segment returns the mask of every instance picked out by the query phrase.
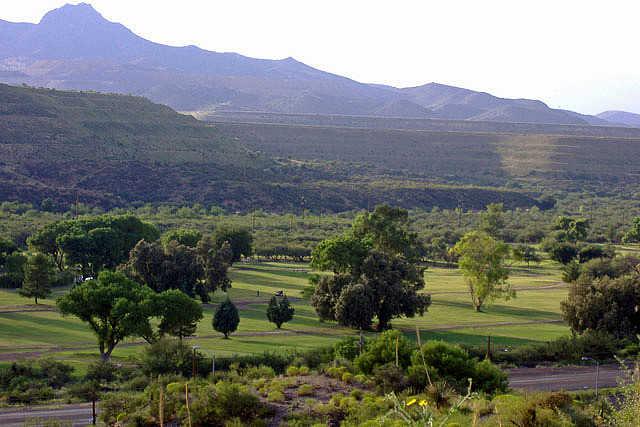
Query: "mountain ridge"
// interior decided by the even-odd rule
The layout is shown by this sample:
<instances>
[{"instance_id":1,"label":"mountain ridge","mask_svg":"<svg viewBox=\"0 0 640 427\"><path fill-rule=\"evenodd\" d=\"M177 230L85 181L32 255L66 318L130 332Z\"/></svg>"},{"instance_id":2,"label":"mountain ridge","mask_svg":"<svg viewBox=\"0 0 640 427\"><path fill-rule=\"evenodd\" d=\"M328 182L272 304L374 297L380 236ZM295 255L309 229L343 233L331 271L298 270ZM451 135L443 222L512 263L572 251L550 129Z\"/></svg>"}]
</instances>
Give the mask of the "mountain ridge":
<instances>
[{"instance_id":1,"label":"mountain ridge","mask_svg":"<svg viewBox=\"0 0 640 427\"><path fill-rule=\"evenodd\" d=\"M207 51L196 46L167 46L144 39L121 24L108 21L88 3L66 5L45 14L38 24L14 23L0 20L0 81L11 84L25 84L63 89L90 90L139 95L181 111L200 111L211 112L227 110L277 112L282 113L368 115L404 117L584 125L603 119L550 108L539 100L499 98L487 93L435 83L409 88L400 88L362 83L346 77L313 68L291 57L278 60L252 58L235 53Z\"/></svg>"}]
</instances>

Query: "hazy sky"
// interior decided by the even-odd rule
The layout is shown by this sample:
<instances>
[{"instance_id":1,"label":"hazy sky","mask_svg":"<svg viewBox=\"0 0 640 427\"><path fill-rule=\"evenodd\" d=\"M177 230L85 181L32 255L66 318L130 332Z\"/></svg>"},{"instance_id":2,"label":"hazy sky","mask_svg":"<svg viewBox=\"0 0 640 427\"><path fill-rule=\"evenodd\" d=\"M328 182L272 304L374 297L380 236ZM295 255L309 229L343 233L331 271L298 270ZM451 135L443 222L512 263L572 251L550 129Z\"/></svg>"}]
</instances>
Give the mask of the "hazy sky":
<instances>
[{"instance_id":1,"label":"hazy sky","mask_svg":"<svg viewBox=\"0 0 640 427\"><path fill-rule=\"evenodd\" d=\"M504 97L523 97L541 99L551 106L589 113L618 109L640 112L640 0L445 0L441 1L306 0L91 0L91 4L108 19L122 23L141 36L160 43L174 45L194 44L209 50L237 52L248 56L277 59L291 56L312 66L365 82L390 84L396 86L414 86L433 81L485 91ZM62 0L1 0L0 18L12 21L38 22L45 12L69 2Z\"/></svg>"}]
</instances>

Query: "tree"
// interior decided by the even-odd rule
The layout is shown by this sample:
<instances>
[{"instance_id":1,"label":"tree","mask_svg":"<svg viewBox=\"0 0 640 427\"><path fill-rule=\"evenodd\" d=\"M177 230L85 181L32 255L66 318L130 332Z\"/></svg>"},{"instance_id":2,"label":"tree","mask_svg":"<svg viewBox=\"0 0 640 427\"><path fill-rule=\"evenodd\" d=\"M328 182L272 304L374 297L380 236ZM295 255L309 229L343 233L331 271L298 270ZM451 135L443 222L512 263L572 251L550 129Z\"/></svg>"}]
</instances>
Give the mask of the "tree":
<instances>
[{"instance_id":1,"label":"tree","mask_svg":"<svg viewBox=\"0 0 640 427\"><path fill-rule=\"evenodd\" d=\"M219 227L214 234L214 240L216 244L216 247L222 247L224 242L229 242L232 252L232 262L236 262L240 260L242 256L249 257L252 253L253 238L249 230L242 228L235 228Z\"/></svg>"},{"instance_id":2,"label":"tree","mask_svg":"<svg viewBox=\"0 0 640 427\"><path fill-rule=\"evenodd\" d=\"M154 241L159 238L159 232L154 225L144 222L132 215L102 215L100 216L61 221L46 226L29 239L30 246L36 250L51 256L61 272L67 266L79 265L86 274L94 275L103 269L113 269L127 260L130 250L141 240Z\"/></svg>"},{"instance_id":3,"label":"tree","mask_svg":"<svg viewBox=\"0 0 640 427\"><path fill-rule=\"evenodd\" d=\"M71 289L69 293L59 298L57 304L60 311L63 315L73 315L88 324L97 336L100 353L102 360L108 360L116 346L125 338L133 336L149 337L151 333L150 318L153 314L151 300L153 296L152 290L129 279L122 273L105 270L99 274L98 279L84 282Z\"/></svg>"},{"instance_id":4,"label":"tree","mask_svg":"<svg viewBox=\"0 0 640 427\"><path fill-rule=\"evenodd\" d=\"M373 212L363 212L355 217L352 228L352 235L368 247L387 254L402 255L410 262L418 262L425 251L416 234L409 230L409 220L408 211L404 209L391 207L387 205L380 205L375 208Z\"/></svg>"},{"instance_id":5,"label":"tree","mask_svg":"<svg viewBox=\"0 0 640 427\"><path fill-rule=\"evenodd\" d=\"M586 239L590 225L588 220L581 218L574 218L566 216L558 216L554 225L554 229L558 231L556 238L559 241L579 242Z\"/></svg>"},{"instance_id":6,"label":"tree","mask_svg":"<svg viewBox=\"0 0 640 427\"><path fill-rule=\"evenodd\" d=\"M196 301L181 291L175 289L165 291L154 297L154 314L160 318L158 329L161 337L167 334L178 337L181 341L183 337L193 335L196 331L198 322L203 318L203 311L201 305Z\"/></svg>"},{"instance_id":7,"label":"tree","mask_svg":"<svg viewBox=\"0 0 640 427\"><path fill-rule=\"evenodd\" d=\"M480 311L485 302L498 298L509 298L515 296L515 292L506 281L508 277L508 271L505 265L505 260L509 253L509 249L507 245L496 240L484 232L480 231L473 231L464 235L462 239L454 246L453 251L459 255L459 266L466 280L475 310Z\"/></svg>"},{"instance_id":8,"label":"tree","mask_svg":"<svg viewBox=\"0 0 640 427\"><path fill-rule=\"evenodd\" d=\"M142 240L132 249L126 267L126 271L132 278L140 283L148 286L156 292L161 292L171 289L178 289L192 297L196 294L198 282L203 277L203 269L198 259L196 250L180 244L175 241L170 241L165 247L158 241L150 243Z\"/></svg>"},{"instance_id":9,"label":"tree","mask_svg":"<svg viewBox=\"0 0 640 427\"><path fill-rule=\"evenodd\" d=\"M17 245L13 241L0 237L0 270L5 266L6 258L16 252L18 249Z\"/></svg>"},{"instance_id":10,"label":"tree","mask_svg":"<svg viewBox=\"0 0 640 427\"><path fill-rule=\"evenodd\" d=\"M387 206L378 206L373 212L361 213L355 218L351 232L322 242L312 251L312 266L321 270L332 270L335 276L321 277L315 284L311 302L321 320L335 320L343 325L361 329L369 329L373 318L377 317L379 330L388 329L391 318L403 316L411 317L423 313L430 304L430 296L418 293L424 288L423 269L416 264L424 252L415 234L409 232L408 211Z\"/></svg>"},{"instance_id":11,"label":"tree","mask_svg":"<svg viewBox=\"0 0 640 427\"><path fill-rule=\"evenodd\" d=\"M232 333L236 331L240 321L238 311L236 307L228 297L226 300L222 302L216 311L212 320L212 325L215 330L224 334L224 338L228 339L230 333Z\"/></svg>"},{"instance_id":12,"label":"tree","mask_svg":"<svg viewBox=\"0 0 640 427\"><path fill-rule=\"evenodd\" d=\"M479 228L491 236L497 239L501 236L505 226L504 219L504 207L502 203L491 203L486 206L486 211L481 213L480 224Z\"/></svg>"},{"instance_id":13,"label":"tree","mask_svg":"<svg viewBox=\"0 0 640 427\"><path fill-rule=\"evenodd\" d=\"M200 231L192 229L173 229L168 231L162 236L162 240L165 245L171 241L175 241L182 245L194 248L198 245L199 242L202 238L202 234Z\"/></svg>"},{"instance_id":14,"label":"tree","mask_svg":"<svg viewBox=\"0 0 640 427\"><path fill-rule=\"evenodd\" d=\"M38 253L28 258L24 268L24 279L22 287L19 292L21 296L29 298L34 298L36 304L38 304L38 298L45 298L51 294L51 283L53 279L53 265L49 258L44 254Z\"/></svg>"},{"instance_id":15,"label":"tree","mask_svg":"<svg viewBox=\"0 0 640 427\"><path fill-rule=\"evenodd\" d=\"M513 248L513 256L516 261L522 262L526 262L529 269L530 267L530 263L540 263L542 259L533 246L527 245L519 245Z\"/></svg>"},{"instance_id":16,"label":"tree","mask_svg":"<svg viewBox=\"0 0 640 427\"><path fill-rule=\"evenodd\" d=\"M551 259L556 261L564 265L568 264L572 261L577 258L579 251L578 247L573 243L559 241L561 242L555 242L548 248L548 252Z\"/></svg>"},{"instance_id":17,"label":"tree","mask_svg":"<svg viewBox=\"0 0 640 427\"><path fill-rule=\"evenodd\" d=\"M624 243L633 243L640 242L640 217L633 217L631 226L629 229L624 235L622 239Z\"/></svg>"},{"instance_id":18,"label":"tree","mask_svg":"<svg viewBox=\"0 0 640 427\"><path fill-rule=\"evenodd\" d=\"M640 312L638 308L640 304L640 279L638 275L628 275L613 279L607 277L592 279L582 275L579 280L570 285L568 298L560 304L564 319L575 332L580 333L590 330L605 332L619 338L633 337L640 333Z\"/></svg>"},{"instance_id":19,"label":"tree","mask_svg":"<svg viewBox=\"0 0 640 427\"><path fill-rule=\"evenodd\" d=\"M233 254L230 243L225 241L218 247L212 238L208 237L200 240L197 246L198 259L203 269L202 288L199 293L203 302L209 302L208 293L212 293L219 289L226 292L231 286L231 281L228 275L228 271L231 266Z\"/></svg>"},{"instance_id":20,"label":"tree","mask_svg":"<svg viewBox=\"0 0 640 427\"><path fill-rule=\"evenodd\" d=\"M323 271L332 271L336 274L343 273L352 273L357 274L357 270L360 266L367 255L371 246L352 235L345 235L323 240L312 250L312 260L311 264L312 268Z\"/></svg>"},{"instance_id":21,"label":"tree","mask_svg":"<svg viewBox=\"0 0 640 427\"><path fill-rule=\"evenodd\" d=\"M267 309L267 317L270 322L276 324L277 329L280 329L282 324L292 320L295 310L290 304L285 294L281 299L273 295L271 299Z\"/></svg>"}]
</instances>

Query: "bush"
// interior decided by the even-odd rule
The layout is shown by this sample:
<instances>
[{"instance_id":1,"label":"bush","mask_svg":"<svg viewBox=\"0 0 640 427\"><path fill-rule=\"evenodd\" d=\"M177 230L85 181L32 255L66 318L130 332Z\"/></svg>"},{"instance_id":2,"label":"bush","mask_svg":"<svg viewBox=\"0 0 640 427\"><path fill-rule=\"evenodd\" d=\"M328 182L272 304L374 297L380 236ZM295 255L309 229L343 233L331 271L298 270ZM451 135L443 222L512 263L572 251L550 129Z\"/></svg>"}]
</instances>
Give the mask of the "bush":
<instances>
[{"instance_id":1,"label":"bush","mask_svg":"<svg viewBox=\"0 0 640 427\"><path fill-rule=\"evenodd\" d=\"M303 384L298 387L298 396L310 396L314 394L314 387L310 384Z\"/></svg>"},{"instance_id":2,"label":"bush","mask_svg":"<svg viewBox=\"0 0 640 427\"><path fill-rule=\"evenodd\" d=\"M508 375L495 365L488 360L484 360L476 364L475 368L475 372L473 376L473 390L480 391L489 394L501 393L506 392L509 388Z\"/></svg>"},{"instance_id":3,"label":"bush","mask_svg":"<svg viewBox=\"0 0 640 427\"><path fill-rule=\"evenodd\" d=\"M71 374L73 371L73 367L57 361L45 359L38 361L33 361L15 362L6 368L0 369L0 389L5 395L8 403L23 403L30 404L35 402L49 400L53 398L55 389L59 389L71 382Z\"/></svg>"},{"instance_id":4,"label":"bush","mask_svg":"<svg viewBox=\"0 0 640 427\"><path fill-rule=\"evenodd\" d=\"M261 365L257 367L250 367L246 369L243 374L246 377L250 379L269 379L275 377L275 372L273 368L265 365Z\"/></svg>"},{"instance_id":5,"label":"bush","mask_svg":"<svg viewBox=\"0 0 640 427\"><path fill-rule=\"evenodd\" d=\"M289 376L296 376L299 374L299 370L298 367L294 366L289 366L286 371L286 375Z\"/></svg>"},{"instance_id":6,"label":"bush","mask_svg":"<svg viewBox=\"0 0 640 427\"><path fill-rule=\"evenodd\" d=\"M152 345L145 347L141 360L143 372L150 376L155 376L163 374L177 374L189 377L192 373L193 359L193 352L191 348L179 340L169 339L162 339Z\"/></svg>"},{"instance_id":7,"label":"bush","mask_svg":"<svg viewBox=\"0 0 640 427\"><path fill-rule=\"evenodd\" d=\"M393 363L380 366L375 366L373 374L373 381L377 390L381 393L399 392L407 388L408 383L403 371L400 367L396 367Z\"/></svg>"},{"instance_id":8,"label":"bush","mask_svg":"<svg viewBox=\"0 0 640 427\"><path fill-rule=\"evenodd\" d=\"M398 345L398 360L400 368L405 368L409 366L411 362L411 356L414 345L399 331L392 330L381 333L375 340L368 342L365 351L354 360L354 365L358 371L367 374L371 374L376 367L385 365L389 363L394 363L396 359L396 342Z\"/></svg>"},{"instance_id":9,"label":"bush","mask_svg":"<svg viewBox=\"0 0 640 427\"><path fill-rule=\"evenodd\" d=\"M359 337L348 337L341 340L335 344L333 348L334 352L336 358L341 358L346 359L352 361L360 354L360 341Z\"/></svg>"}]
</instances>

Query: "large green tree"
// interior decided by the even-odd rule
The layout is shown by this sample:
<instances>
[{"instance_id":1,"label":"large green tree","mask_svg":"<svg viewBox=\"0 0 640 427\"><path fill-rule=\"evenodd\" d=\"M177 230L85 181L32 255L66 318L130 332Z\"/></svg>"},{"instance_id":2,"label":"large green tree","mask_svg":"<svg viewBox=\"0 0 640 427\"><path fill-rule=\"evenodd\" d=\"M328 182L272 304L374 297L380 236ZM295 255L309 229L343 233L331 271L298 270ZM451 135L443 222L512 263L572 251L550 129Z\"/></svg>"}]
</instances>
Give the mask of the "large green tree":
<instances>
[{"instance_id":1,"label":"large green tree","mask_svg":"<svg viewBox=\"0 0 640 427\"><path fill-rule=\"evenodd\" d=\"M215 330L224 334L225 339L228 339L229 335L237 330L240 320L238 311L236 307L230 299L226 298L217 309L212 320L212 325Z\"/></svg>"},{"instance_id":2,"label":"large green tree","mask_svg":"<svg viewBox=\"0 0 640 427\"><path fill-rule=\"evenodd\" d=\"M554 224L554 230L556 230L556 240L574 242L582 241L586 239L590 227L589 220L582 218L575 218L567 216L558 216Z\"/></svg>"},{"instance_id":3,"label":"large green tree","mask_svg":"<svg viewBox=\"0 0 640 427\"><path fill-rule=\"evenodd\" d=\"M335 320L346 326L363 329L370 329L373 318L377 318L379 331L388 328L390 320L395 317L423 314L430 303L430 297L419 292L424 288L423 269L417 264L424 251L415 234L409 230L408 211L387 206L379 206L374 211L359 214L354 221L352 229L343 235L321 242L312 253L312 266L320 270L333 271L334 275L321 277L315 285L311 302L321 320Z\"/></svg>"},{"instance_id":4,"label":"large green tree","mask_svg":"<svg viewBox=\"0 0 640 427\"><path fill-rule=\"evenodd\" d=\"M230 245L232 253L232 262L236 262L240 260L242 256L246 257L251 256L253 248L253 238L249 230L245 228L237 228L221 227L216 229L213 237L217 247L222 247L224 242L228 242Z\"/></svg>"},{"instance_id":5,"label":"large green tree","mask_svg":"<svg viewBox=\"0 0 640 427\"><path fill-rule=\"evenodd\" d=\"M79 266L85 274L95 275L103 269L113 269L128 259L130 250L141 240L154 241L159 238L159 232L154 225L144 222L132 215L103 215L62 221L47 225L28 240L31 247L52 257L61 271L64 267Z\"/></svg>"},{"instance_id":6,"label":"large green tree","mask_svg":"<svg viewBox=\"0 0 640 427\"><path fill-rule=\"evenodd\" d=\"M267 317L270 322L276 325L277 329L281 328L282 324L288 322L293 319L293 317L295 310L290 304L288 299L286 295L279 297L274 295L271 299L267 308Z\"/></svg>"},{"instance_id":7,"label":"large green tree","mask_svg":"<svg viewBox=\"0 0 640 427\"><path fill-rule=\"evenodd\" d=\"M479 228L494 238L499 239L502 235L505 225L503 203L491 203L486 206L486 210L480 214L480 223Z\"/></svg>"},{"instance_id":8,"label":"large green tree","mask_svg":"<svg viewBox=\"0 0 640 427\"><path fill-rule=\"evenodd\" d=\"M74 287L65 295L58 299L57 304L60 311L63 315L72 315L89 324L98 339L98 344L102 360L108 360L118 344L128 337L135 336L148 337L152 335L150 319L153 315L152 290L129 279L123 273L104 270L99 275L97 279L84 282Z\"/></svg>"},{"instance_id":9,"label":"large green tree","mask_svg":"<svg viewBox=\"0 0 640 427\"><path fill-rule=\"evenodd\" d=\"M41 253L30 256L24 266L24 280L21 288L19 292L23 297L34 298L36 304L38 304L38 298L45 298L51 294L51 284L54 278L54 267L49 257Z\"/></svg>"},{"instance_id":10,"label":"large green tree","mask_svg":"<svg viewBox=\"0 0 640 427\"><path fill-rule=\"evenodd\" d=\"M230 243L224 240L219 246L214 239L210 237L206 237L199 241L196 249L199 261L203 270L202 285L204 292L200 292L201 296L208 293L212 293L219 289L226 292L231 286L231 281L228 275L228 271L232 264L233 254Z\"/></svg>"},{"instance_id":11,"label":"large green tree","mask_svg":"<svg viewBox=\"0 0 640 427\"><path fill-rule=\"evenodd\" d=\"M201 232L197 230L180 228L181 229L172 229L168 231L162 236L162 240L165 245L171 241L175 241L182 245L190 247L195 248L203 237Z\"/></svg>"},{"instance_id":12,"label":"large green tree","mask_svg":"<svg viewBox=\"0 0 640 427\"><path fill-rule=\"evenodd\" d=\"M498 298L509 298L515 296L515 292L507 282L508 272L505 262L509 254L509 247L504 243L493 238L483 231L473 231L464 235L460 241L454 246L453 250L459 257L458 263L467 283L473 306L477 311L481 311L482 306L488 301Z\"/></svg>"},{"instance_id":13,"label":"large green tree","mask_svg":"<svg viewBox=\"0 0 640 427\"><path fill-rule=\"evenodd\" d=\"M203 313L202 306L195 300L179 290L173 289L161 293L153 297L154 305L154 315L160 318L158 329L160 337L167 335L177 336L180 340L184 337L193 335L196 331L198 322L203 318Z\"/></svg>"},{"instance_id":14,"label":"large green tree","mask_svg":"<svg viewBox=\"0 0 640 427\"><path fill-rule=\"evenodd\" d=\"M197 253L195 249L180 244L175 241L171 241L165 246L160 241L150 242L142 240L132 249L126 267L127 272L134 280L146 285L158 293L170 289L178 289L190 296L195 296L199 281L203 274L203 269L198 260Z\"/></svg>"},{"instance_id":15,"label":"large green tree","mask_svg":"<svg viewBox=\"0 0 640 427\"><path fill-rule=\"evenodd\" d=\"M637 273L612 279L608 277L594 278L584 275L575 282L570 284L568 298L560 304L564 319L575 332L582 333L588 330L602 331L620 338L627 337L634 337L640 333L640 312L638 308L640 304L640 278Z\"/></svg>"}]
</instances>

